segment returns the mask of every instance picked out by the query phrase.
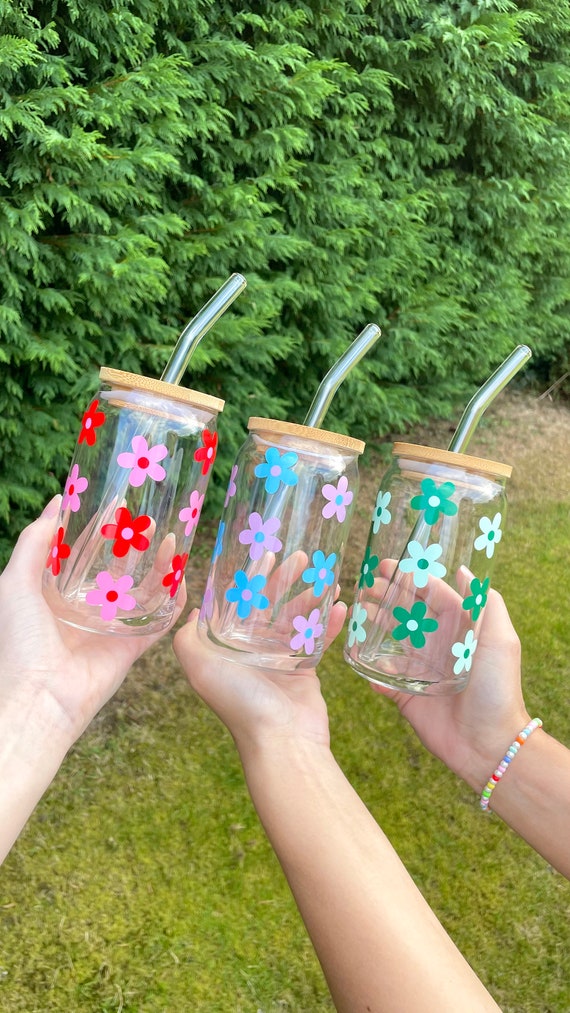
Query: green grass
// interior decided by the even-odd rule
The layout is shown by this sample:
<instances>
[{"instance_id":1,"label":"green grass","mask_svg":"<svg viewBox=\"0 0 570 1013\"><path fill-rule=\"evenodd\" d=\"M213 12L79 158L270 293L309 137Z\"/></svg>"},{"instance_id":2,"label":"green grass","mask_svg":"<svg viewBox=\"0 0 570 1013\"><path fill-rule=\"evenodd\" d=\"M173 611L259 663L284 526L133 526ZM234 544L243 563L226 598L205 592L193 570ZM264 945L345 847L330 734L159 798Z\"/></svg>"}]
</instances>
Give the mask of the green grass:
<instances>
[{"instance_id":1,"label":"green grass","mask_svg":"<svg viewBox=\"0 0 570 1013\"><path fill-rule=\"evenodd\" d=\"M323 1013L333 1008L319 967L277 863L257 822L230 737L188 688L166 643L139 664L117 697L73 751L0 873L0 1010L11 1013L112 1011L241 1013ZM334 749L343 768L393 842L431 904L506 1013L568 1013L570 1009L570 885L493 816L481 815L474 795L425 751L390 703L379 697L343 663L339 644L324 659L320 673L330 713ZM548 730L568 742L570 723L570 624L568 620L570 537L570 505L536 479L539 462L519 451L525 466L513 484L510 515L496 584L504 593L523 642L525 693L532 713L541 715Z\"/></svg>"}]
</instances>

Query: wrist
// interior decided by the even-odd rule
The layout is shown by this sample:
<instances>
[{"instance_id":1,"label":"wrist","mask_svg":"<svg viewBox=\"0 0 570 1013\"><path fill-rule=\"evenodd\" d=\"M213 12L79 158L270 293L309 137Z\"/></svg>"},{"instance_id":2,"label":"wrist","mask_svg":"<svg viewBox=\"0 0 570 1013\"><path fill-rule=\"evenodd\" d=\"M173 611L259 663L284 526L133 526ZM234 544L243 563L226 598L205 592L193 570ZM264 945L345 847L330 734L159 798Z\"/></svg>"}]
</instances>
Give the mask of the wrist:
<instances>
[{"instance_id":1,"label":"wrist","mask_svg":"<svg viewBox=\"0 0 570 1013\"><path fill-rule=\"evenodd\" d=\"M47 689L35 688L33 695L24 692L7 700L0 697L0 723L4 745L11 744L23 759L47 752L63 757L78 737L78 733L70 717L60 704Z\"/></svg>"},{"instance_id":2,"label":"wrist","mask_svg":"<svg viewBox=\"0 0 570 1013\"><path fill-rule=\"evenodd\" d=\"M481 729L480 733L476 737L466 759L457 773L476 793L480 794L483 788L503 758L506 752L522 729L529 723L530 717L527 711L522 708L518 713L506 718L496 725Z\"/></svg>"}]
</instances>

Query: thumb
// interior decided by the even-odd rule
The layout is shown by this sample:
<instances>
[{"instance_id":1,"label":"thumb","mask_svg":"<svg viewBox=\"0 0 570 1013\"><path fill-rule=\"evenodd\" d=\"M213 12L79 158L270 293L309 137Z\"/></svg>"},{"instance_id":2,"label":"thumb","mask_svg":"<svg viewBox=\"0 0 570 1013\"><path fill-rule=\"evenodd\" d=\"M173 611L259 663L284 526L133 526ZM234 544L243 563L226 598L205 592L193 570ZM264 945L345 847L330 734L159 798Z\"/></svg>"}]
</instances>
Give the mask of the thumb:
<instances>
[{"instance_id":1,"label":"thumb","mask_svg":"<svg viewBox=\"0 0 570 1013\"><path fill-rule=\"evenodd\" d=\"M19 585L32 583L35 589L45 567L48 550L55 528L56 519L58 515L62 496L58 494L47 504L39 517L22 531L17 541L9 561L4 571L5 576L17 575Z\"/></svg>"}]
</instances>

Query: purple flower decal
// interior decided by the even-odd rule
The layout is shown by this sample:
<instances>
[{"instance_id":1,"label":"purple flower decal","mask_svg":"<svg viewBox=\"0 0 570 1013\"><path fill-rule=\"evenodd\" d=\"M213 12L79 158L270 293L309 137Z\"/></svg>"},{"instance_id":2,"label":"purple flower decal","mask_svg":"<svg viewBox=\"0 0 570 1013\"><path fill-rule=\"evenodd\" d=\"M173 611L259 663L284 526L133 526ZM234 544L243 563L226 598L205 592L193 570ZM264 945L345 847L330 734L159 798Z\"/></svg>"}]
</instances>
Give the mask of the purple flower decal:
<instances>
[{"instance_id":1,"label":"purple flower decal","mask_svg":"<svg viewBox=\"0 0 570 1013\"><path fill-rule=\"evenodd\" d=\"M208 579L202 601L199 617L202 622L211 618L214 610L214 593L211 581Z\"/></svg>"},{"instance_id":2,"label":"purple flower decal","mask_svg":"<svg viewBox=\"0 0 570 1013\"><path fill-rule=\"evenodd\" d=\"M325 518L331 518L336 515L339 522L344 522L346 515L346 507L353 501L353 492L348 489L348 481L347 477L342 475L336 487L329 483L324 485L322 491L324 498L328 501L322 509L322 516Z\"/></svg>"},{"instance_id":3,"label":"purple flower decal","mask_svg":"<svg viewBox=\"0 0 570 1013\"><path fill-rule=\"evenodd\" d=\"M135 436L131 443L133 452L124 452L118 455L117 462L121 468L131 469L128 481L131 486L140 487L144 482L147 476L157 482L163 480L166 474L165 470L158 462L165 458L168 453L166 446L161 443L149 448L145 438L141 436Z\"/></svg>"},{"instance_id":4,"label":"purple flower decal","mask_svg":"<svg viewBox=\"0 0 570 1013\"><path fill-rule=\"evenodd\" d=\"M276 447L269 447L265 454L265 461L255 467L255 475L260 478L265 478L265 491L271 495L277 491L281 483L287 486L296 485L298 480L297 475L291 470L298 461L298 455L294 452L286 452L281 456Z\"/></svg>"},{"instance_id":5,"label":"purple flower decal","mask_svg":"<svg viewBox=\"0 0 570 1013\"><path fill-rule=\"evenodd\" d=\"M334 568L337 558L336 553L332 553L327 558L321 550L317 550L313 555L312 560L313 566L305 570L302 575L303 581L308 584L314 583L313 592L315 596L319 596L323 593L324 589L332 584L334 580Z\"/></svg>"},{"instance_id":6,"label":"purple flower decal","mask_svg":"<svg viewBox=\"0 0 570 1013\"><path fill-rule=\"evenodd\" d=\"M77 512L80 508L81 504L79 494L84 492L88 486L88 479L79 475L79 468L76 463L71 470L66 483L62 503L62 510L70 508L72 512Z\"/></svg>"},{"instance_id":7,"label":"purple flower decal","mask_svg":"<svg viewBox=\"0 0 570 1013\"><path fill-rule=\"evenodd\" d=\"M323 625L320 621L320 609L314 608L307 618L301 615L296 616L293 620L293 627L297 632L292 638L290 642L290 646L294 651L304 648L307 655L313 654L315 649L315 638L319 637L323 631Z\"/></svg>"},{"instance_id":8,"label":"purple flower decal","mask_svg":"<svg viewBox=\"0 0 570 1013\"><path fill-rule=\"evenodd\" d=\"M128 574L122 576L115 580L109 571L101 571L96 576L97 589L90 590L86 595L86 600L90 605L101 605L101 619L106 620L111 620L115 618L118 609L131 612L136 606L136 599L131 595L127 593L133 586L133 577Z\"/></svg>"},{"instance_id":9,"label":"purple flower decal","mask_svg":"<svg viewBox=\"0 0 570 1013\"><path fill-rule=\"evenodd\" d=\"M186 521L185 534L187 537L196 526L198 522L203 504L205 494L200 495L197 489L190 494L188 507L182 509L179 514L179 520Z\"/></svg>"},{"instance_id":10,"label":"purple flower decal","mask_svg":"<svg viewBox=\"0 0 570 1013\"><path fill-rule=\"evenodd\" d=\"M249 553L251 560L256 561L260 559L264 551L280 552L282 546L282 541L274 535L281 525L281 520L277 517L270 517L265 523L259 513L254 512L249 515L248 522L249 528L243 529L239 535L239 543L250 546Z\"/></svg>"},{"instance_id":11,"label":"purple flower decal","mask_svg":"<svg viewBox=\"0 0 570 1013\"><path fill-rule=\"evenodd\" d=\"M235 496L236 492L236 484L235 480L238 472L238 465L234 464L231 470L230 478L228 486L224 503L224 508L228 507L229 500Z\"/></svg>"},{"instance_id":12,"label":"purple flower decal","mask_svg":"<svg viewBox=\"0 0 570 1013\"><path fill-rule=\"evenodd\" d=\"M266 583L266 577L259 574L249 580L245 571L239 570L234 575L235 586L227 590L225 597L227 601L237 603L237 614L239 618L244 619L248 618L253 607L262 610L268 607L269 599L261 593Z\"/></svg>"}]
</instances>

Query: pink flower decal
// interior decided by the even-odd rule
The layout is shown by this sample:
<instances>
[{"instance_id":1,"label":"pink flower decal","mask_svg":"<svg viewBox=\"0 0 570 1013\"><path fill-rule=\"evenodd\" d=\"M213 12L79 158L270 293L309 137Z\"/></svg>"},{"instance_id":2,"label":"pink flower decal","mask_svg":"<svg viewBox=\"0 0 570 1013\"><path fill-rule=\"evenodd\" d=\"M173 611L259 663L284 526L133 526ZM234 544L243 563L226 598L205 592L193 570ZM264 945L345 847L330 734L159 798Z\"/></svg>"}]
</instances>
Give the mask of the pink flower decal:
<instances>
[{"instance_id":1,"label":"pink flower decal","mask_svg":"<svg viewBox=\"0 0 570 1013\"><path fill-rule=\"evenodd\" d=\"M353 492L348 489L348 481L347 477L342 475L336 487L331 484L325 484L321 492L327 501L322 510L322 516L325 518L331 518L336 515L339 522L344 522L346 515L346 507L353 501Z\"/></svg>"},{"instance_id":2,"label":"pink flower decal","mask_svg":"<svg viewBox=\"0 0 570 1013\"><path fill-rule=\"evenodd\" d=\"M131 469L129 484L134 487L140 487L144 482L147 476L157 482L163 480L166 474L165 470L158 462L165 458L168 453L166 446L161 443L149 448L146 438L136 435L131 442L133 452L124 452L118 455L117 462L121 468Z\"/></svg>"},{"instance_id":3,"label":"pink flower decal","mask_svg":"<svg viewBox=\"0 0 570 1013\"><path fill-rule=\"evenodd\" d=\"M278 517L272 517L264 522L260 514L252 511L248 519L249 528L242 530L239 535L239 543L250 546L249 553L250 558L255 561L259 560L265 550L276 552L281 551L282 543L279 538L275 537L275 533L282 523Z\"/></svg>"},{"instance_id":4,"label":"pink flower decal","mask_svg":"<svg viewBox=\"0 0 570 1013\"><path fill-rule=\"evenodd\" d=\"M203 446L197 449L194 454L194 460L198 462L202 462L202 474L206 475L215 460L217 449L218 436L216 432L211 433L208 429L204 429L201 435L202 437Z\"/></svg>"},{"instance_id":5,"label":"pink flower decal","mask_svg":"<svg viewBox=\"0 0 570 1013\"><path fill-rule=\"evenodd\" d=\"M184 575L184 571L188 558L188 553L181 555L175 555L172 560L172 570L163 578L162 582L163 586L170 588L170 597L174 599Z\"/></svg>"},{"instance_id":6,"label":"pink flower decal","mask_svg":"<svg viewBox=\"0 0 570 1013\"><path fill-rule=\"evenodd\" d=\"M229 501L236 493L237 488L235 481L238 471L238 465L234 464L232 467L228 486L224 503L224 509L228 506Z\"/></svg>"},{"instance_id":7,"label":"pink flower decal","mask_svg":"<svg viewBox=\"0 0 570 1013\"><path fill-rule=\"evenodd\" d=\"M87 479L79 475L79 468L76 463L72 468L66 483L62 503L62 509L65 510L69 507L72 512L77 512L80 508L81 504L79 494L84 492L87 488L89 483Z\"/></svg>"},{"instance_id":8,"label":"pink flower decal","mask_svg":"<svg viewBox=\"0 0 570 1013\"><path fill-rule=\"evenodd\" d=\"M297 632L290 641L290 646L294 651L304 648L307 655L313 654L315 649L315 638L319 637L323 631L323 625L320 621L320 609L314 608L307 618L301 615L296 616L293 620L293 627Z\"/></svg>"},{"instance_id":9,"label":"pink flower decal","mask_svg":"<svg viewBox=\"0 0 570 1013\"><path fill-rule=\"evenodd\" d=\"M114 620L118 610L131 611L137 606L135 597L127 593L132 588L134 581L132 576L126 574L115 580L109 571L101 571L96 576L97 589L90 590L86 595L87 604L101 606L101 618L106 621Z\"/></svg>"},{"instance_id":10,"label":"pink flower decal","mask_svg":"<svg viewBox=\"0 0 570 1013\"><path fill-rule=\"evenodd\" d=\"M115 516L116 524L106 524L102 526L101 533L105 539L115 539L112 551L116 557L125 557L131 547L143 553L149 547L150 541L142 532L146 531L151 525L151 518L147 515L141 515L134 518L126 507L116 509Z\"/></svg>"},{"instance_id":11,"label":"pink flower decal","mask_svg":"<svg viewBox=\"0 0 570 1013\"><path fill-rule=\"evenodd\" d=\"M104 424L106 417L103 411L98 409L99 401L95 399L84 414L82 420L82 427L78 439L78 443L86 442L90 447L96 443L97 437L95 430Z\"/></svg>"},{"instance_id":12,"label":"pink flower decal","mask_svg":"<svg viewBox=\"0 0 570 1013\"><path fill-rule=\"evenodd\" d=\"M190 494L188 507L182 509L179 514L179 520L186 521L185 534L187 537L196 526L198 522L203 504L205 494L200 495L199 491L195 490Z\"/></svg>"},{"instance_id":13,"label":"pink flower decal","mask_svg":"<svg viewBox=\"0 0 570 1013\"><path fill-rule=\"evenodd\" d=\"M59 527L52 540L46 564L46 569L51 567L54 577L60 573L61 565L60 560L64 559L69 557L71 551L70 546L63 541L65 533L64 527Z\"/></svg>"}]
</instances>

